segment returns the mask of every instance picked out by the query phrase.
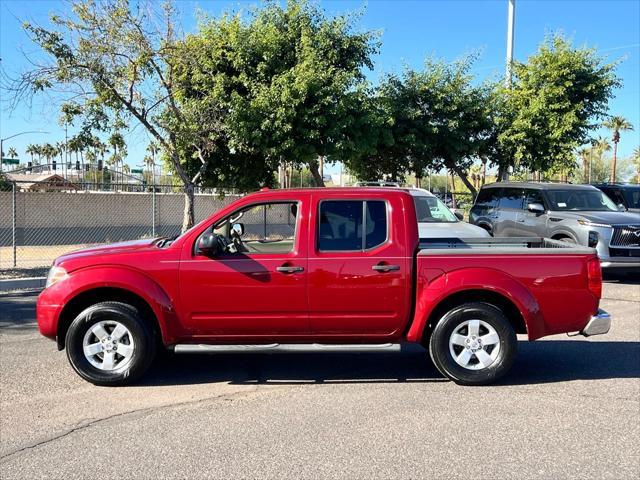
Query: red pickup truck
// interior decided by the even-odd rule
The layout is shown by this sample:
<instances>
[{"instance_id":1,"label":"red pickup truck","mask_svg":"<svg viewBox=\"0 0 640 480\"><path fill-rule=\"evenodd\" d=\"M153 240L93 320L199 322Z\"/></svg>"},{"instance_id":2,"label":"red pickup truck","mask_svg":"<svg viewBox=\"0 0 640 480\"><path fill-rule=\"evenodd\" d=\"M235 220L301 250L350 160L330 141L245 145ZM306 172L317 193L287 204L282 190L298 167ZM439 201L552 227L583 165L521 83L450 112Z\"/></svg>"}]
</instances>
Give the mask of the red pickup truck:
<instances>
[{"instance_id":1,"label":"red pickup truck","mask_svg":"<svg viewBox=\"0 0 640 480\"><path fill-rule=\"evenodd\" d=\"M405 189L363 188L268 190L247 195L217 212L176 239L148 239L86 249L56 259L36 306L40 332L66 350L71 365L82 378L99 385L121 385L134 381L146 371L160 347L182 353L223 351L232 348L271 350L398 347L404 341L424 344L439 371L459 384L485 385L504 375L515 361L518 333L532 340L551 334L579 332L586 336L605 333L610 329L610 316L598 308L601 294L601 270L595 250L540 238L420 240L413 197Z\"/></svg>"}]
</instances>

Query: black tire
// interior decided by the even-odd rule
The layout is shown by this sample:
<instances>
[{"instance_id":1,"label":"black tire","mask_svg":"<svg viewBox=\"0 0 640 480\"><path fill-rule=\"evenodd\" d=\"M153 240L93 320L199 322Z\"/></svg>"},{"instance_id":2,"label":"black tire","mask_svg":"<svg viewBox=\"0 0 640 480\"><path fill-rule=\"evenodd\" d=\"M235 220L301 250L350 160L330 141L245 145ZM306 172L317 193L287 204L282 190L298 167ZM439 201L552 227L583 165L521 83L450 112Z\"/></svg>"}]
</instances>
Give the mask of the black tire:
<instances>
[{"instance_id":1,"label":"black tire","mask_svg":"<svg viewBox=\"0 0 640 480\"><path fill-rule=\"evenodd\" d=\"M154 359L157 348L152 329L133 306L124 303L108 301L95 304L82 311L73 321L66 334L66 347L68 359L75 371L84 379L96 385L105 386L120 386L132 383L145 373ZM120 368L116 368L112 371L103 370L93 365L84 354L83 341L88 331L100 321L116 321L126 327L133 340L135 347L129 361ZM123 357L117 357L121 362Z\"/></svg>"},{"instance_id":2,"label":"black tire","mask_svg":"<svg viewBox=\"0 0 640 480\"><path fill-rule=\"evenodd\" d=\"M429 353L434 364L442 374L460 385L486 385L494 382L506 374L512 366L517 352L517 338L513 327L500 309L490 304L475 302L461 305L446 313L436 325L429 339ZM450 348L450 340L453 333L469 320L479 320L493 327L498 336L499 340L495 346L486 348L495 348L499 346L496 357L488 367L482 367L475 355L472 357L479 369L474 370L466 368L458 364L452 355L451 348L458 349L469 348L454 346Z\"/></svg>"}]
</instances>

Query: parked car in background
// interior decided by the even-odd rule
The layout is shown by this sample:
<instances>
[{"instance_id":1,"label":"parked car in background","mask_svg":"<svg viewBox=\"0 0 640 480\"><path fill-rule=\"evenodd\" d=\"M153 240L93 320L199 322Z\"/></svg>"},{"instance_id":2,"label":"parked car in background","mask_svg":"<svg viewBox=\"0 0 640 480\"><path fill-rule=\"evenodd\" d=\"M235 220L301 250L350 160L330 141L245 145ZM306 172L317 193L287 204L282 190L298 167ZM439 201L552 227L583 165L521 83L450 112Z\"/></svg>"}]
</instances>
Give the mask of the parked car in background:
<instances>
[{"instance_id":1,"label":"parked car in background","mask_svg":"<svg viewBox=\"0 0 640 480\"><path fill-rule=\"evenodd\" d=\"M416 188L407 189L414 199L419 229L419 235L421 239L436 238L486 238L491 236L486 230L482 228L463 221L463 217L461 213L457 212L453 212L437 197L427 190Z\"/></svg>"},{"instance_id":2,"label":"parked car in background","mask_svg":"<svg viewBox=\"0 0 640 480\"><path fill-rule=\"evenodd\" d=\"M615 183L613 184L596 184L594 186L602 191L618 206L624 206L626 210L636 213L640 213L640 185Z\"/></svg>"},{"instance_id":3,"label":"parked car in background","mask_svg":"<svg viewBox=\"0 0 640 480\"><path fill-rule=\"evenodd\" d=\"M526 334L530 340L560 333L579 332L586 336L608 333L612 318L599 308L602 287L600 266L595 250L546 239L472 239L465 241L422 242L418 234L414 198L406 190L387 188L324 188L320 189L267 190L245 196L212 215L176 239L157 238L96 247L66 254L56 259L36 305L39 331L66 351L71 365L82 378L99 385L124 385L137 379L148 369L158 348L168 348L178 353L223 352L234 346L245 351L374 349L399 348L404 341L424 344L439 371L459 384L484 386L509 372L517 354L517 334Z\"/></svg>"},{"instance_id":4,"label":"parked car in background","mask_svg":"<svg viewBox=\"0 0 640 480\"><path fill-rule=\"evenodd\" d=\"M603 268L619 267L640 268L640 214L620 211L616 204L605 194L593 186L583 185L540 183L515 183L496 183L483 186L470 212L470 222L485 229L495 237L541 236L596 248Z\"/></svg>"}]
</instances>

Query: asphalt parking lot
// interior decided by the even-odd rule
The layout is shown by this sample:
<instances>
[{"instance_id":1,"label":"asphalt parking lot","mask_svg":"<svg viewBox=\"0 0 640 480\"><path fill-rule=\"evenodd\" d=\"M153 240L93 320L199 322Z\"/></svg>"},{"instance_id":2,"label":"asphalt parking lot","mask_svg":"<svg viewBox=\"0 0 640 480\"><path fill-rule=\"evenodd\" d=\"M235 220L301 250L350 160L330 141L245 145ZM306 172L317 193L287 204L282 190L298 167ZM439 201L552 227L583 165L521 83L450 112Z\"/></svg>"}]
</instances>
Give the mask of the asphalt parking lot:
<instances>
[{"instance_id":1,"label":"asphalt parking lot","mask_svg":"<svg viewBox=\"0 0 640 480\"><path fill-rule=\"evenodd\" d=\"M205 356L174 356L159 362L141 384L124 388L99 388L82 381L69 367L64 352L57 352L54 343L39 336L34 319L35 293L0 294L0 478L227 478L231 477L338 478L638 478L640 474L640 282L612 279L605 284L602 304L615 318L610 334L593 338L558 336L531 343L520 341L518 361L509 376L498 385L483 388L461 387L442 379L420 348L409 348L400 353L244 354Z\"/></svg>"}]
</instances>

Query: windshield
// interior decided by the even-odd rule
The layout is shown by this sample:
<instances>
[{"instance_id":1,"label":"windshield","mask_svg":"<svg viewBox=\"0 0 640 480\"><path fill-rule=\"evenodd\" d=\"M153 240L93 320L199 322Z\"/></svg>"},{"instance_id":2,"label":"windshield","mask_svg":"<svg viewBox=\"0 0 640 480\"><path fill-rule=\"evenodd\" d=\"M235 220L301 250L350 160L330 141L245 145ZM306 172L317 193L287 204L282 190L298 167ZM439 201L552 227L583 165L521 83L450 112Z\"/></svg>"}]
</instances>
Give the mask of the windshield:
<instances>
[{"instance_id":1,"label":"windshield","mask_svg":"<svg viewBox=\"0 0 640 480\"><path fill-rule=\"evenodd\" d=\"M454 223L458 221L454 214L436 197L420 196L413 196L414 200L418 223Z\"/></svg>"},{"instance_id":2,"label":"windshield","mask_svg":"<svg viewBox=\"0 0 640 480\"><path fill-rule=\"evenodd\" d=\"M546 192L550 201L550 209L554 211L618 211L617 206L609 198L606 194L598 190L575 190L551 190Z\"/></svg>"},{"instance_id":3,"label":"windshield","mask_svg":"<svg viewBox=\"0 0 640 480\"><path fill-rule=\"evenodd\" d=\"M624 195L626 199L627 204L627 208L640 208L640 188L632 188L634 189L628 188L630 189L623 189Z\"/></svg>"}]
</instances>

